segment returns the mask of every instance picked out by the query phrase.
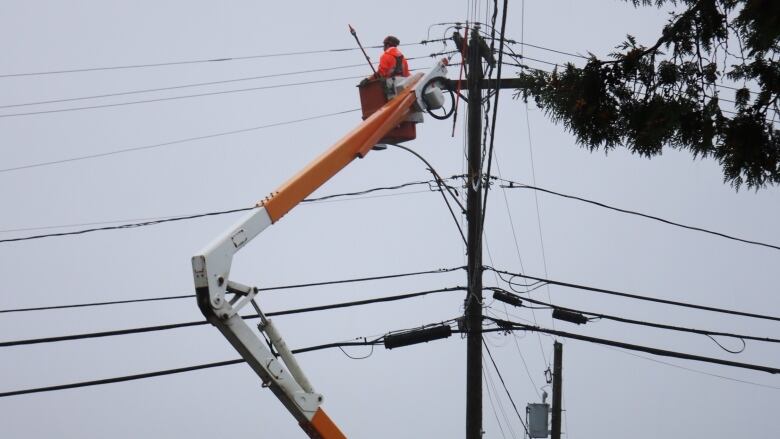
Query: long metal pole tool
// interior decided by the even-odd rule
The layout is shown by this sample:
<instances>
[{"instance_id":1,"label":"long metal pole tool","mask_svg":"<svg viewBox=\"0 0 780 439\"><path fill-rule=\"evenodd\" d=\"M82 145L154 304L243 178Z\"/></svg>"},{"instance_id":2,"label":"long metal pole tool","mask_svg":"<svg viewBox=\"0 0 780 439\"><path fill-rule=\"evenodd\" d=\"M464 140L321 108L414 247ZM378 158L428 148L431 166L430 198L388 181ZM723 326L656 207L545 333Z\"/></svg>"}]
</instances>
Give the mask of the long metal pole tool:
<instances>
[{"instance_id":1,"label":"long metal pole tool","mask_svg":"<svg viewBox=\"0 0 780 439\"><path fill-rule=\"evenodd\" d=\"M363 47L357 35L355 30L352 26L348 24L350 31L350 32L355 39L358 45L365 57L375 76L376 76L377 73L369 57Z\"/></svg>"}]
</instances>

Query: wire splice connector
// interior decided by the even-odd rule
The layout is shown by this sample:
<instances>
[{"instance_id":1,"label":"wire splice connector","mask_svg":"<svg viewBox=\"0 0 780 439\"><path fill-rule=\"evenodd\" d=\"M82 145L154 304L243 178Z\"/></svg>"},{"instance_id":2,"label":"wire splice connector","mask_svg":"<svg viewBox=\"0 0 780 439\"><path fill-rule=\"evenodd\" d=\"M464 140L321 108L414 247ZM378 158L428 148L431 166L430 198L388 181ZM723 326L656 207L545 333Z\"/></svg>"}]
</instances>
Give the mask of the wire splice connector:
<instances>
[{"instance_id":1,"label":"wire splice connector","mask_svg":"<svg viewBox=\"0 0 780 439\"><path fill-rule=\"evenodd\" d=\"M451 326L443 324L427 328L407 331L400 333L388 335L384 337L384 345L386 349L390 349L417 344L450 337L452 333Z\"/></svg>"}]
</instances>

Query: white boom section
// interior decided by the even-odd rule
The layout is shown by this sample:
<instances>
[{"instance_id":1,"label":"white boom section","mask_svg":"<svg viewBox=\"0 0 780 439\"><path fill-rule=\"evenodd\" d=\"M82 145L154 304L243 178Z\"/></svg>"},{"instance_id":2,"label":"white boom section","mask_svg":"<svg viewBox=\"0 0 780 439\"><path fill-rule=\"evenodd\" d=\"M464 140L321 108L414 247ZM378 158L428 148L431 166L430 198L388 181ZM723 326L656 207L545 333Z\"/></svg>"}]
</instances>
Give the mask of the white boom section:
<instances>
[{"instance_id":1,"label":"white boom section","mask_svg":"<svg viewBox=\"0 0 780 439\"><path fill-rule=\"evenodd\" d=\"M252 299L257 290L228 281L233 255L271 224L271 219L265 209L261 207L253 210L222 235L205 248L202 252L192 258L193 271L199 306L210 322L217 327L261 378L265 386L269 387L299 422L309 423L322 402L322 396L314 391L295 361L272 322L264 319L265 330L271 337L272 341L284 360L287 368L276 358L269 348L243 320L237 311ZM225 298L228 286L244 294L237 294L232 302ZM297 379L286 369L293 369L301 379Z\"/></svg>"}]
</instances>

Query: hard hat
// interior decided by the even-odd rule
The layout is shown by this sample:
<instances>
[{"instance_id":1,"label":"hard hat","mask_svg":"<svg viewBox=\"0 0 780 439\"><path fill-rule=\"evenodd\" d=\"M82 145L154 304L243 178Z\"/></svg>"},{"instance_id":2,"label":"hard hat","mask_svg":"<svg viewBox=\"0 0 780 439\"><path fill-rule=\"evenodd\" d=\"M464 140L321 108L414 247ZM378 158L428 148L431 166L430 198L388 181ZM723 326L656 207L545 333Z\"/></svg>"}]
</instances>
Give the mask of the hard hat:
<instances>
[{"instance_id":1,"label":"hard hat","mask_svg":"<svg viewBox=\"0 0 780 439\"><path fill-rule=\"evenodd\" d=\"M397 37L391 35L387 37L383 40L383 44L386 45L392 46L394 47L399 45L400 41Z\"/></svg>"}]
</instances>

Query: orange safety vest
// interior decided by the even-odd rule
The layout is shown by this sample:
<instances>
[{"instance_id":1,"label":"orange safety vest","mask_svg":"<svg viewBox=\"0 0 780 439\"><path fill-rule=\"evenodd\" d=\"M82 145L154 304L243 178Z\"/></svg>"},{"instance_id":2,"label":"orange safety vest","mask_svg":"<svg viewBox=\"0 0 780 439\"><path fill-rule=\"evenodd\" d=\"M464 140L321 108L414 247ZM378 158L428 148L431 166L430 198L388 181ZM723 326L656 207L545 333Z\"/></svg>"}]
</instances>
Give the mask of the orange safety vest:
<instances>
[{"instance_id":1,"label":"orange safety vest","mask_svg":"<svg viewBox=\"0 0 780 439\"><path fill-rule=\"evenodd\" d=\"M381 55L378 70L378 76L385 78L400 76L406 77L410 76L408 65L406 59L397 47L390 47Z\"/></svg>"}]
</instances>

